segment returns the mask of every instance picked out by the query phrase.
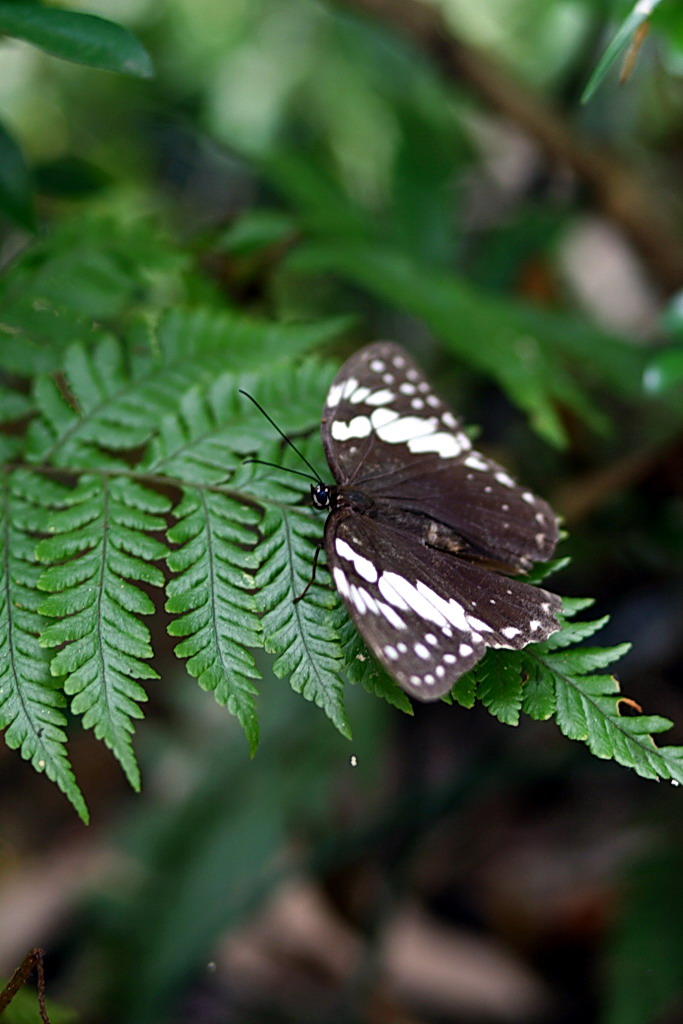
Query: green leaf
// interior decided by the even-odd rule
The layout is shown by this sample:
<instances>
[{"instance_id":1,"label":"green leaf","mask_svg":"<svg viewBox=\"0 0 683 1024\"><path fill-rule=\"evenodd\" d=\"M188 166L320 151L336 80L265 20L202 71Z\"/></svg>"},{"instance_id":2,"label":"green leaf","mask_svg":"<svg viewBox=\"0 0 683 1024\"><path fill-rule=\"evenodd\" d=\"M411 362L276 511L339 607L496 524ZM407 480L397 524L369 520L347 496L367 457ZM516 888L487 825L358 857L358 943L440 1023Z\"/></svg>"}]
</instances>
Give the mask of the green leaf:
<instances>
[{"instance_id":1,"label":"green leaf","mask_svg":"<svg viewBox=\"0 0 683 1024\"><path fill-rule=\"evenodd\" d=\"M676 1020L671 1014L683 989L683 960L671 952L683 948L683 865L679 848L650 850L628 872L620 887L621 899L606 954L606 983L604 992L602 1024L649 1024L657 1020Z\"/></svg>"},{"instance_id":2,"label":"green leaf","mask_svg":"<svg viewBox=\"0 0 683 1024\"><path fill-rule=\"evenodd\" d=\"M261 517L254 509L220 494L186 490L182 500L173 513L178 522L168 533L169 543L180 545L167 556L168 567L177 574L168 584L166 609L176 617L168 627L170 635L186 637L175 649L177 655L188 659L187 668L205 690L213 691L217 701L238 718L246 733L252 754L257 748L259 732L255 700L257 690L252 681L261 677L249 648L261 645L261 626L255 611L253 568L257 565L252 549L257 539L255 527Z\"/></svg>"},{"instance_id":3,"label":"green leaf","mask_svg":"<svg viewBox=\"0 0 683 1024\"><path fill-rule=\"evenodd\" d=\"M644 390L648 393L655 395L681 387L683 383L683 345L679 342L674 346L664 349L655 356L644 370L643 381Z\"/></svg>"},{"instance_id":4,"label":"green leaf","mask_svg":"<svg viewBox=\"0 0 683 1024\"><path fill-rule=\"evenodd\" d=\"M331 366L309 360L298 366L285 365L263 372L260 376L224 374L216 379L207 393L198 388L188 390L178 404L178 412L164 417L157 424L158 432L149 445L142 463L145 471L169 476L188 484L217 486L230 481L231 487L244 486L251 497L297 499L302 494L299 482L294 490L284 482L285 477L269 468L267 475L244 469L242 463L244 454L259 451L259 458L268 458L274 439L280 440L273 427L240 389L247 390L263 407L277 412L279 426L290 436L317 426L324 391L334 373ZM297 456L295 468L301 471L301 463ZM299 396L297 402L291 402L291 394ZM322 455L315 457L322 464ZM276 458L278 450L270 453Z\"/></svg>"},{"instance_id":5,"label":"green leaf","mask_svg":"<svg viewBox=\"0 0 683 1024\"><path fill-rule=\"evenodd\" d=\"M43 1024L46 1018L41 1016L37 993L30 984L23 987L13 996L10 1004L3 1012L3 1024ZM71 1008L47 998L44 1003L50 1024L79 1024L79 1015L77 1011ZM0 990L8 979L0 978Z\"/></svg>"},{"instance_id":6,"label":"green leaf","mask_svg":"<svg viewBox=\"0 0 683 1024\"><path fill-rule=\"evenodd\" d=\"M340 676L344 663L339 631L341 621L338 597L315 580L303 600L296 601L311 580L315 547L322 539L321 523L310 515L295 509L268 508L261 525L262 539L257 550L260 566L256 574L256 601L261 614L265 650L278 655L273 668L278 678L289 676L293 689L322 708L341 733L350 738L350 729L343 701L343 685Z\"/></svg>"},{"instance_id":7,"label":"green leaf","mask_svg":"<svg viewBox=\"0 0 683 1024\"><path fill-rule=\"evenodd\" d=\"M509 725L517 725L522 704L522 680L520 652L491 650L471 671L477 683L477 691L479 698L492 714L502 722Z\"/></svg>"},{"instance_id":8,"label":"green leaf","mask_svg":"<svg viewBox=\"0 0 683 1024\"><path fill-rule=\"evenodd\" d=\"M115 754L134 789L139 789L139 773L131 742L133 719L143 716L138 704L148 698L138 679L157 679L157 673L146 663L152 654L149 629L139 618L155 611L151 599L137 584L161 586L165 577L155 564L167 554L166 548L154 535L166 526L158 511L171 503L130 480L84 476L75 489L65 494L57 507L50 501L50 536L38 545L38 558L47 566L37 585L51 595L43 600L39 612L56 620L43 630L40 641L43 647L60 647L50 663L53 676L65 676L64 691L72 697L71 708Z\"/></svg>"},{"instance_id":9,"label":"green leaf","mask_svg":"<svg viewBox=\"0 0 683 1024\"><path fill-rule=\"evenodd\" d=\"M66 719L62 710L66 702L55 680L51 677L48 660L38 641L38 636L46 621L38 610L42 596L36 586L42 568L35 559L36 538L31 533L42 518L28 496L42 490L43 497L55 495L55 486L23 472L9 473L2 474L0 541L0 727L6 729L5 740L10 748L19 749L23 757L55 783L70 801L83 821L88 822L88 811L73 774L66 752Z\"/></svg>"},{"instance_id":10,"label":"green leaf","mask_svg":"<svg viewBox=\"0 0 683 1024\"><path fill-rule=\"evenodd\" d=\"M340 628L340 636L346 664L345 673L350 682L362 685L367 692L384 699L391 705L412 716L413 710L409 698L381 667L371 654L350 618L347 619Z\"/></svg>"},{"instance_id":11,"label":"green leaf","mask_svg":"<svg viewBox=\"0 0 683 1024\"><path fill-rule=\"evenodd\" d=\"M60 10L36 4L19 4L10 0L0 0L0 33L15 37L35 45L53 55L72 62L140 77L152 77L154 72L150 57L140 42L122 26L94 15Z\"/></svg>"},{"instance_id":12,"label":"green leaf","mask_svg":"<svg viewBox=\"0 0 683 1024\"><path fill-rule=\"evenodd\" d=\"M34 243L0 275L0 366L22 378L61 368L63 351L77 340L88 346L101 322L182 293L181 273L188 260L172 247L157 225L147 220L93 215L84 209L78 218L65 221L53 227L49 236Z\"/></svg>"},{"instance_id":13,"label":"green leaf","mask_svg":"<svg viewBox=\"0 0 683 1024\"><path fill-rule=\"evenodd\" d=\"M461 706L468 709L472 708L476 702L477 690L477 679L474 672L471 671L466 673L458 679L451 691L449 696Z\"/></svg>"},{"instance_id":14,"label":"green leaf","mask_svg":"<svg viewBox=\"0 0 683 1024\"><path fill-rule=\"evenodd\" d=\"M357 283L392 306L397 306L422 319L459 359L498 382L513 402L528 414L535 429L553 445L566 444L565 429L557 409L558 404L571 409L593 429L606 430L607 420L578 381L574 365L578 359L603 381L608 379L621 394L641 398L644 356L619 340L561 317L481 292L457 274L418 264L409 254L372 243L340 241L332 243L312 243L302 246L290 259L290 267L306 272L334 271Z\"/></svg>"},{"instance_id":15,"label":"green leaf","mask_svg":"<svg viewBox=\"0 0 683 1024\"><path fill-rule=\"evenodd\" d=\"M30 173L18 143L0 122L0 211L20 226L31 232L36 231L35 214L33 204L33 185Z\"/></svg>"},{"instance_id":16,"label":"green leaf","mask_svg":"<svg viewBox=\"0 0 683 1024\"><path fill-rule=\"evenodd\" d=\"M637 0L630 12L613 37L589 78L581 96L581 102L586 103L591 99L603 79L612 65L629 44L635 32L641 24L648 20L661 0Z\"/></svg>"},{"instance_id":17,"label":"green leaf","mask_svg":"<svg viewBox=\"0 0 683 1024\"><path fill-rule=\"evenodd\" d=\"M148 339L148 348L122 343L108 334L100 333L88 345L74 344L65 351L60 374L38 377L33 398L40 414L29 426L27 453L31 461L66 466L119 464L110 453L136 449L160 431L160 448L168 453L180 436L194 443L184 459L215 460L217 466L223 462L226 447L239 443L239 421L258 424L257 436L262 444L272 432L265 419L238 393L239 386L250 387L254 378L224 373L227 368L246 370L268 365L261 390L265 401L283 393L283 384L319 387L323 377L318 366L309 364L296 371L298 378L284 375L277 365L336 333L338 320L302 325L273 325L227 313L175 310L162 317L155 336ZM210 431L209 420L221 426L206 443L207 450L201 456L197 438ZM148 466L158 466L160 456L156 450L150 454ZM165 472L180 472L177 459L173 468L167 463ZM225 466L216 479L225 479Z\"/></svg>"},{"instance_id":18,"label":"green leaf","mask_svg":"<svg viewBox=\"0 0 683 1024\"><path fill-rule=\"evenodd\" d=\"M524 709L535 718L546 718L553 710L553 690L556 721L562 732L570 738L585 742L593 754L601 758L608 758L633 769L641 776L652 779L670 779L678 783L683 782L683 747L656 747L651 734L664 731L672 725L666 718L637 714L620 714L624 699L614 675L594 675L595 668L603 668L617 660L628 650L630 645L622 644L609 648L592 648L580 647L559 651L553 648L554 635L543 643L530 646L520 653L521 668L526 680ZM598 628L604 620L595 623L564 625L566 640L574 626Z\"/></svg>"},{"instance_id":19,"label":"green leaf","mask_svg":"<svg viewBox=\"0 0 683 1024\"><path fill-rule=\"evenodd\" d=\"M543 663L532 658L526 658L523 663L522 670L525 676L523 691L522 710L535 720L546 720L555 714L556 708L555 685L554 676Z\"/></svg>"}]
</instances>

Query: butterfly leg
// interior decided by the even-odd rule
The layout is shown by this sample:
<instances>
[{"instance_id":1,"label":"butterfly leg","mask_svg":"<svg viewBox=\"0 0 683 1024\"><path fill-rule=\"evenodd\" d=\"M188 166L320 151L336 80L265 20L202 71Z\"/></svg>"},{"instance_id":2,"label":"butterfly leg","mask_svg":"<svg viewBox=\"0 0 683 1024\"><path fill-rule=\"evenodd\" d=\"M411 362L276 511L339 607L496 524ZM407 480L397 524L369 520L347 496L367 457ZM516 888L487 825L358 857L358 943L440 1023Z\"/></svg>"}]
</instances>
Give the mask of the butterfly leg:
<instances>
[{"instance_id":1,"label":"butterfly leg","mask_svg":"<svg viewBox=\"0 0 683 1024\"><path fill-rule=\"evenodd\" d=\"M296 603L302 599L306 595L313 583L315 579L319 555L323 547L323 543L317 543L315 551L312 569L311 576L305 588L299 595L294 598L294 603Z\"/></svg>"}]
</instances>

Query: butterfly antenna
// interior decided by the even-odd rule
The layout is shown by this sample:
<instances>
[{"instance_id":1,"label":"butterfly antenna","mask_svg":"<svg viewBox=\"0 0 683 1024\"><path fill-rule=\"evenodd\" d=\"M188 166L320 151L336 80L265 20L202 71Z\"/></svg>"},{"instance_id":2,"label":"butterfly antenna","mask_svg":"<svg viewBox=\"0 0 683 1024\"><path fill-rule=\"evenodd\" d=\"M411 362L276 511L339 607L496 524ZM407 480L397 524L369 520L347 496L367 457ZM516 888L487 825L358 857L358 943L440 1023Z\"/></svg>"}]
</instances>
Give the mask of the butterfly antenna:
<instances>
[{"instance_id":1,"label":"butterfly antenna","mask_svg":"<svg viewBox=\"0 0 683 1024\"><path fill-rule=\"evenodd\" d=\"M307 479L314 479L318 483L318 479L310 474L290 467L286 467L273 462L268 461L256 458L247 458L242 460L242 465L251 464L258 464L267 466L299 475Z\"/></svg>"},{"instance_id":2,"label":"butterfly antenna","mask_svg":"<svg viewBox=\"0 0 683 1024\"><path fill-rule=\"evenodd\" d=\"M315 468L295 444L281 429L273 419L253 396L243 389L238 389L240 393L249 399L274 428L283 439L297 454L309 468L313 474L312 478L316 483L320 482L320 476L316 473ZM304 474L299 471L293 470L291 472L296 472L301 475L308 476L308 474ZM248 462L255 462L260 460L249 459ZM286 467L276 467L279 468L288 468ZM275 465L269 463L264 464Z\"/></svg>"}]
</instances>

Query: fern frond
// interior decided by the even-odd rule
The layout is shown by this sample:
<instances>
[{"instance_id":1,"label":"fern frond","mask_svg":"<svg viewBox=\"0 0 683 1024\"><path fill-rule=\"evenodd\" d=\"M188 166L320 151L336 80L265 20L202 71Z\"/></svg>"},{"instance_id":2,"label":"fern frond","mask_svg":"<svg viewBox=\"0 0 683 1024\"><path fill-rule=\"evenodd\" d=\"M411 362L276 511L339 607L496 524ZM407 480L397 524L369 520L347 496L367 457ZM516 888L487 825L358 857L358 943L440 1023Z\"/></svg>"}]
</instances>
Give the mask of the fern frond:
<instances>
[{"instance_id":1,"label":"fern frond","mask_svg":"<svg viewBox=\"0 0 683 1024\"><path fill-rule=\"evenodd\" d=\"M179 546L167 556L168 567L177 574L168 584L166 610L178 617L168 626L170 635L185 637L175 648L177 656L188 658L187 668L205 690L213 690L217 701L238 718L246 733L252 753L257 749L259 731L255 705L256 688L252 680L261 678L250 649L261 645L260 622L255 612L254 581L251 571L258 563L253 551L257 537L254 529L261 517L256 510L224 495L188 489L173 514L178 521L168 532L168 541Z\"/></svg>"},{"instance_id":2,"label":"fern frond","mask_svg":"<svg viewBox=\"0 0 683 1024\"><path fill-rule=\"evenodd\" d=\"M560 729L568 738L583 741L596 756L617 761L647 778L672 780L683 784L683 747L657 747L651 735L671 728L671 722L659 716L623 715L620 709L633 703L625 700L615 676L595 673L621 658L629 648L629 643L606 648L574 646L599 631L608 621L608 616L588 622L565 621L594 602L590 599L563 600L564 616L561 629L544 641L519 651L493 650L455 685L449 697L466 707L472 707L477 696L499 720L512 725L518 724L520 710L537 720L547 720L554 715Z\"/></svg>"},{"instance_id":3,"label":"fern frond","mask_svg":"<svg viewBox=\"0 0 683 1024\"><path fill-rule=\"evenodd\" d=\"M171 309L160 319L157 330L157 342L166 364L202 360L212 355L217 359L213 370L236 372L245 372L292 360L340 334L348 325L349 317L335 317L308 323L278 323L227 311L220 311L207 308L196 310Z\"/></svg>"},{"instance_id":4,"label":"fern frond","mask_svg":"<svg viewBox=\"0 0 683 1024\"><path fill-rule=\"evenodd\" d=\"M274 378L276 365L338 332L340 320L304 325L269 324L224 312L173 310L162 317L154 334L134 332L126 343L102 333L90 345L74 344L66 350L60 374L38 377L33 396L40 415L30 424L26 449L31 460L72 467L102 464L108 453L137 449L154 435L164 415L177 414L181 398L196 384L200 395L210 392L209 402L215 405L216 375L267 367ZM233 383L231 390L237 406L237 390Z\"/></svg>"},{"instance_id":5,"label":"fern frond","mask_svg":"<svg viewBox=\"0 0 683 1024\"><path fill-rule=\"evenodd\" d=\"M262 539L257 549L260 565L256 573L256 602L261 613L265 650L278 655L273 668L279 678L289 675L293 689L322 708L343 735L350 737L350 729L343 701L343 685L340 675L344 663L339 631L341 622L338 598L326 587L314 580L304 600L294 601L300 596L311 579L315 547L321 538L320 522L296 509L268 508L260 527Z\"/></svg>"},{"instance_id":6,"label":"fern frond","mask_svg":"<svg viewBox=\"0 0 683 1024\"><path fill-rule=\"evenodd\" d=\"M52 675L65 676L64 691L73 697L71 708L115 754L134 788L139 788L139 772L131 744L132 719L142 717L137 703L148 699L138 680L157 678L157 673L146 663L152 654L149 629L139 618L155 611L150 597L136 584L163 585L164 575L154 563L166 555L167 549L154 535L166 525L160 514L168 510L169 500L126 478L84 476L73 490L65 494L58 506L50 504L50 537L40 542L36 554L47 567L38 581L39 588L50 593L39 607L41 614L57 619L43 631L40 643L46 647L59 647L50 664Z\"/></svg>"},{"instance_id":7,"label":"fern frond","mask_svg":"<svg viewBox=\"0 0 683 1024\"><path fill-rule=\"evenodd\" d=\"M6 729L5 738L10 749L19 748L23 757L55 783L70 801L83 821L89 821L88 811L71 769L66 750L66 720L62 710L66 702L50 672L48 659L38 640L45 621L37 609L43 597L36 587L41 568L35 557L36 538L33 531L42 529L43 519L27 496L39 485L53 496L62 489L45 481L34 480L24 471L6 472L2 476L2 513L0 529L0 728Z\"/></svg>"}]
</instances>

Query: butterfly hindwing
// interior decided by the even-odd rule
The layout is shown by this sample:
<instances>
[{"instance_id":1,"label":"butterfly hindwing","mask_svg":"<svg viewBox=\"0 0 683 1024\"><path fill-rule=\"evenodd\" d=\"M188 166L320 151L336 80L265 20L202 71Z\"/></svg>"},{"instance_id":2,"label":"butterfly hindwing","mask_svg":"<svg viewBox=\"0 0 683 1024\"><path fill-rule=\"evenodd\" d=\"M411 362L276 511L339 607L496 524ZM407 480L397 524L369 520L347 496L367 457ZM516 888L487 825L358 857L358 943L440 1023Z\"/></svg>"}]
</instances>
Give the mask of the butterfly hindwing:
<instances>
[{"instance_id":1,"label":"butterfly hindwing","mask_svg":"<svg viewBox=\"0 0 683 1024\"><path fill-rule=\"evenodd\" d=\"M331 512L326 523L325 541L328 564L336 586L365 642L385 668L409 694L422 700L434 700L451 689L456 680L482 657L487 647L521 648L533 641L543 639L557 628L555 617L561 600L548 592L486 570L446 553L426 547L416 538L382 522L346 509Z\"/></svg>"}]
</instances>

